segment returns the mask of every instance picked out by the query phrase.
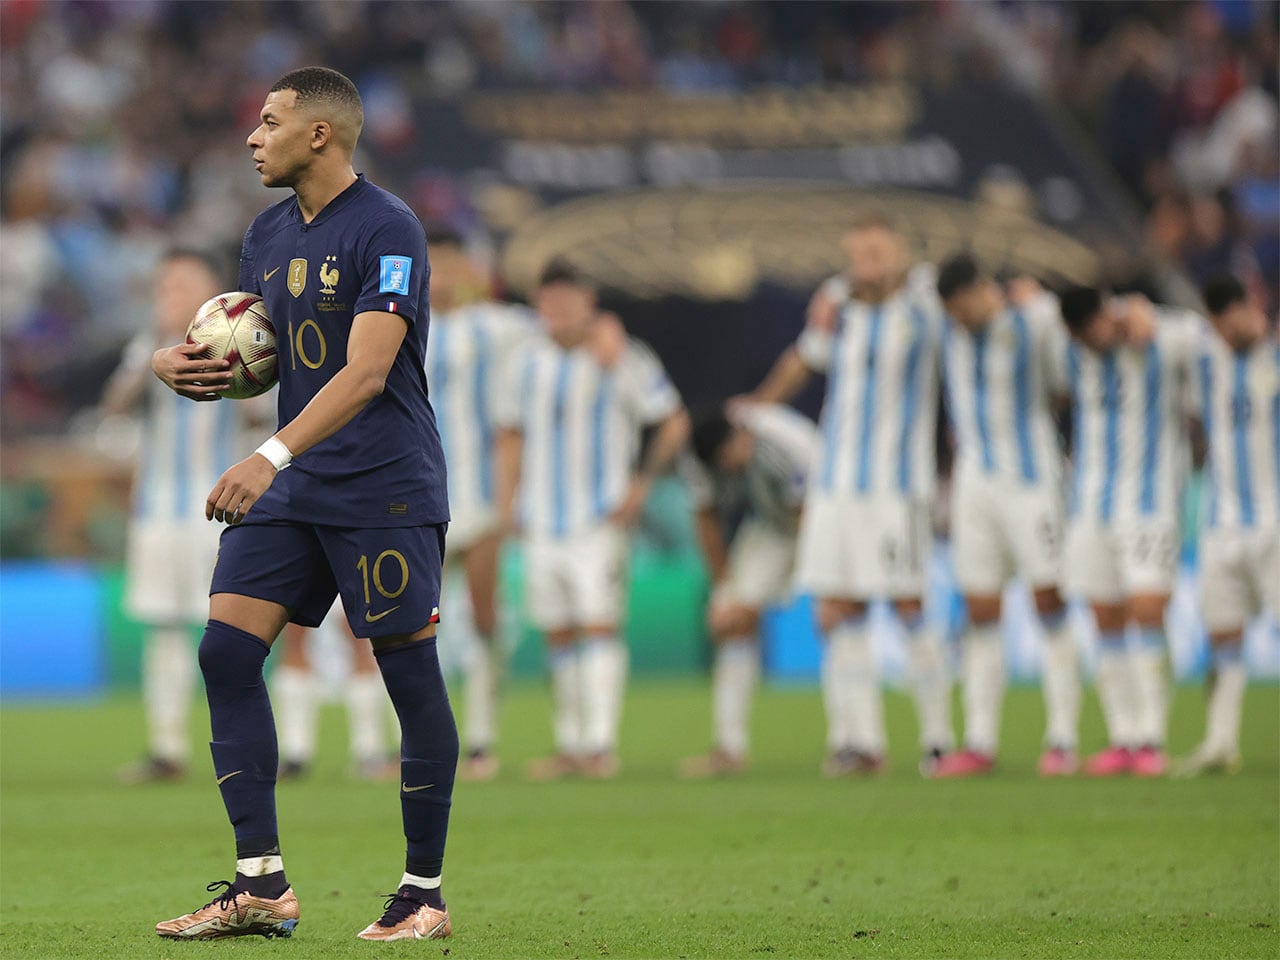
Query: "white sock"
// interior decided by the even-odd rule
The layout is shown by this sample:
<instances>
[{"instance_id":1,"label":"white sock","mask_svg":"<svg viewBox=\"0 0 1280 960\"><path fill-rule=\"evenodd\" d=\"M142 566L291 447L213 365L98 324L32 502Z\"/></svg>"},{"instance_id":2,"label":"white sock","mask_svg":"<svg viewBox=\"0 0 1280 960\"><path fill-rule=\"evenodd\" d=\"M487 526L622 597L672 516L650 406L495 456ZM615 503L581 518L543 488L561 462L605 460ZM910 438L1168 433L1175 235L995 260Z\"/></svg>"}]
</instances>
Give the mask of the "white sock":
<instances>
[{"instance_id":1,"label":"white sock","mask_svg":"<svg viewBox=\"0 0 1280 960\"><path fill-rule=\"evenodd\" d=\"M410 885L423 889L439 889L442 884L442 876L438 876L430 878L418 876L407 872L404 873L400 882L400 886Z\"/></svg>"},{"instance_id":2,"label":"white sock","mask_svg":"<svg viewBox=\"0 0 1280 960\"><path fill-rule=\"evenodd\" d=\"M840 689L844 727L837 739L840 745L875 755L883 754L886 743L883 712L883 703L878 673L865 617L844 620L831 631L827 654L833 673L832 683Z\"/></svg>"},{"instance_id":3,"label":"white sock","mask_svg":"<svg viewBox=\"0 0 1280 960\"><path fill-rule=\"evenodd\" d=\"M921 750L928 751L937 749L948 753L954 746L951 712L951 682L946 650L939 632L925 624L921 616L912 623L904 622L909 660L909 669L919 722Z\"/></svg>"},{"instance_id":4,"label":"white sock","mask_svg":"<svg viewBox=\"0 0 1280 960\"><path fill-rule=\"evenodd\" d=\"M713 700L714 742L721 749L735 757L745 757L749 749L749 722L751 702L759 673L759 653L754 637L732 637L716 645L712 684Z\"/></svg>"},{"instance_id":5,"label":"white sock","mask_svg":"<svg viewBox=\"0 0 1280 960\"><path fill-rule=\"evenodd\" d=\"M616 751L628 662L626 647L618 637L593 636L584 641L580 648L584 740L583 749L589 753Z\"/></svg>"},{"instance_id":6,"label":"white sock","mask_svg":"<svg viewBox=\"0 0 1280 960\"><path fill-rule=\"evenodd\" d=\"M282 762L309 762L315 756L318 719L317 685L314 677L308 669L290 666L280 666L274 673L272 684L272 696L279 741L279 752Z\"/></svg>"},{"instance_id":7,"label":"white sock","mask_svg":"<svg viewBox=\"0 0 1280 960\"><path fill-rule=\"evenodd\" d=\"M1044 636L1042 668L1042 681L1047 719L1045 742L1048 746L1075 750L1078 740L1081 693L1078 659L1066 611L1042 617Z\"/></svg>"},{"instance_id":8,"label":"white sock","mask_svg":"<svg viewBox=\"0 0 1280 960\"><path fill-rule=\"evenodd\" d=\"M575 757L583 751L584 741L579 653L576 645L569 644L564 646L552 647L549 653L553 699L553 732L557 751Z\"/></svg>"},{"instance_id":9,"label":"white sock","mask_svg":"<svg viewBox=\"0 0 1280 960\"><path fill-rule=\"evenodd\" d=\"M357 762L384 760L389 752L384 723L384 703L388 698L380 674L376 673L354 673L349 678L344 692L348 719L350 754Z\"/></svg>"},{"instance_id":10,"label":"white sock","mask_svg":"<svg viewBox=\"0 0 1280 960\"><path fill-rule=\"evenodd\" d=\"M192 638L185 628L169 626L152 629L144 644L142 666L142 688L146 714L149 754L156 758L184 764L189 755L188 720L196 667L196 656Z\"/></svg>"},{"instance_id":11,"label":"white sock","mask_svg":"<svg viewBox=\"0 0 1280 960\"><path fill-rule=\"evenodd\" d=\"M1213 654L1216 674L1208 702L1206 735L1204 744L1209 750L1225 754L1233 754L1239 752L1239 738L1245 689L1247 680L1239 643L1228 646L1221 645L1214 647Z\"/></svg>"},{"instance_id":12,"label":"white sock","mask_svg":"<svg viewBox=\"0 0 1280 960\"><path fill-rule=\"evenodd\" d=\"M1097 673L1097 688L1111 746L1134 747L1139 743L1138 721L1134 679L1124 631L1103 631L1099 638L1099 659Z\"/></svg>"},{"instance_id":13,"label":"white sock","mask_svg":"<svg viewBox=\"0 0 1280 960\"><path fill-rule=\"evenodd\" d=\"M993 757L997 750L1002 703L1005 683L1003 645L1000 625L997 621L993 623L970 625L964 635L962 642L963 697L965 718L965 732L964 741L966 748Z\"/></svg>"},{"instance_id":14,"label":"white sock","mask_svg":"<svg viewBox=\"0 0 1280 960\"><path fill-rule=\"evenodd\" d=\"M465 677L465 735L468 751L491 750L496 738L497 679L495 638L476 635L473 643Z\"/></svg>"},{"instance_id":15,"label":"white sock","mask_svg":"<svg viewBox=\"0 0 1280 960\"><path fill-rule=\"evenodd\" d=\"M1165 630L1161 627L1139 629L1139 646L1130 652L1130 659L1137 710L1137 729L1138 743L1147 746L1162 747L1165 741L1169 698L1165 666Z\"/></svg>"},{"instance_id":16,"label":"white sock","mask_svg":"<svg viewBox=\"0 0 1280 960\"><path fill-rule=\"evenodd\" d=\"M277 855L236 859L236 872L247 877L260 877L284 871L282 856Z\"/></svg>"}]
</instances>

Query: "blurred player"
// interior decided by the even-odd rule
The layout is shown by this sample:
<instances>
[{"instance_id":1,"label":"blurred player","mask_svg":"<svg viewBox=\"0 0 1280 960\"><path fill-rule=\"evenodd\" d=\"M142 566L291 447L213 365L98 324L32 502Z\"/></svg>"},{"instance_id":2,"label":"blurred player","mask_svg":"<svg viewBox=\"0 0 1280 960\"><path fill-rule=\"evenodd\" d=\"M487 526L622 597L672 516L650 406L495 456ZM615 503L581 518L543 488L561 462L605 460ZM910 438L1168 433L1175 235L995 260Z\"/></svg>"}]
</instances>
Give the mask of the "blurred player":
<instances>
[{"instance_id":1,"label":"blurred player","mask_svg":"<svg viewBox=\"0 0 1280 960\"><path fill-rule=\"evenodd\" d=\"M786 598L791 588L799 515L817 440L814 425L805 417L782 405L738 404L728 416L719 413L701 420L693 431L693 454L682 463L690 491L700 544L713 584L706 622L716 645L712 684L714 745L707 754L686 759L681 765L683 775L696 778L735 774L747 769L750 705L759 672L759 619L764 606ZM739 524L731 537L726 532L735 521Z\"/></svg>"},{"instance_id":2,"label":"blurred player","mask_svg":"<svg viewBox=\"0 0 1280 960\"><path fill-rule=\"evenodd\" d=\"M1039 770L1045 776L1074 774L1080 693L1076 652L1066 619L1067 608L1058 588L1062 540L1061 455L1051 409L1051 395L1062 390L1060 358L1064 337L1056 306L1045 296L1018 307L1008 303L995 280L982 272L971 255L958 255L939 269L937 288L948 315L944 363L947 404L957 446L952 493L951 528L954 575L967 603L968 623L961 643L965 718L964 750L942 757L932 774L942 778L987 773L994 767L1004 686L1003 647L1000 625L1003 591L1012 577L1021 577L1029 586L1044 633L1044 686L1048 724Z\"/></svg>"},{"instance_id":3,"label":"blurred player","mask_svg":"<svg viewBox=\"0 0 1280 960\"><path fill-rule=\"evenodd\" d=\"M935 446L940 341L944 324L936 293L918 270L908 279L906 242L886 219L872 215L855 224L844 239L850 262L848 275L827 280L811 304L806 329L749 399L780 403L794 396L816 371L827 371L828 382L819 428L820 448L810 475L798 550L797 583L818 598L818 622L827 640L822 671L828 726L826 775L878 772L883 766L886 743L880 685L867 625L868 601L878 597L890 599L906 632L924 756L929 765L952 746L949 683L941 637L925 623L922 598L931 543L931 509L936 483Z\"/></svg>"},{"instance_id":4,"label":"blurred player","mask_svg":"<svg viewBox=\"0 0 1280 960\"><path fill-rule=\"evenodd\" d=\"M123 414L146 402L140 459L142 465L135 484L126 556L126 612L147 627L142 656L142 689L147 725L147 757L119 771L122 783L180 779L186 772L189 755L188 717L195 678L196 655L190 629L207 619L208 589L218 545L218 529L204 520L205 496L223 472L243 455L240 444L246 406L226 403L194 406L168 390L151 375L150 358L157 348L182 337L200 305L221 291L220 270L208 253L177 248L163 256L155 275L153 325L130 342L121 365L108 383L102 404L103 414Z\"/></svg>"},{"instance_id":5,"label":"blurred player","mask_svg":"<svg viewBox=\"0 0 1280 960\"><path fill-rule=\"evenodd\" d=\"M655 356L632 341L612 368L604 367L590 347L591 326L596 314L596 293L571 265L557 260L545 269L534 302L544 332L522 349L503 377L504 392L498 413L499 503L505 529L516 527L515 504L518 486L529 614L548 642L553 687L555 755L530 764L529 775L536 780L556 778L579 772L594 778L612 778L620 768L616 752L628 656L619 634L626 593L627 531L638 519L654 479L671 463L689 436L689 421L678 394ZM644 427L656 428L641 459L636 456Z\"/></svg>"},{"instance_id":6,"label":"blurred player","mask_svg":"<svg viewBox=\"0 0 1280 960\"><path fill-rule=\"evenodd\" d=\"M1264 313L1238 280L1228 277L1209 283L1203 294L1213 327L1198 342L1193 380L1198 417L1208 443L1208 496L1206 524L1201 541L1202 608L1211 643L1212 679L1204 741L1174 771L1182 776L1218 770L1234 772L1241 766L1239 738L1246 678L1242 655L1243 629L1265 610L1280 618L1280 346L1274 330L1268 334Z\"/></svg>"},{"instance_id":7,"label":"blurred player","mask_svg":"<svg viewBox=\"0 0 1280 960\"><path fill-rule=\"evenodd\" d=\"M1060 309L1072 339L1066 356L1073 402L1072 474L1065 576L1070 590L1090 602L1099 632L1098 690L1108 730L1110 747L1087 760L1083 771L1090 776L1160 776L1168 765L1164 751L1168 702L1164 619L1172 589L1178 555L1180 500L1188 464L1185 423L1188 364L1199 325L1195 315L1163 311L1149 338L1136 329L1137 309L1088 287L1065 292ZM1126 630L1131 623L1137 635L1137 647L1129 648Z\"/></svg>"},{"instance_id":8,"label":"blurred player","mask_svg":"<svg viewBox=\"0 0 1280 960\"><path fill-rule=\"evenodd\" d=\"M198 939L250 934L289 936L298 920L298 902L285 877L274 804L279 749L262 667L271 645L288 621L316 627L339 592L354 632L370 638L402 730L400 799L407 849L405 874L381 917L358 934L369 940L439 938L452 932L440 882L458 748L457 734L434 646L447 509L445 469L423 368L428 322L426 245L422 227L406 205L353 171L352 158L363 120L361 98L350 80L333 70L312 67L292 72L274 84L247 144L264 185L292 188L294 195L260 213L246 233L241 254L240 289L262 295L280 348L279 430L250 457L227 470L207 497L207 517L226 523L211 587L210 617L199 652L211 714L213 767L238 847L235 879L209 885L221 893L197 911L156 925L159 936ZM227 379L226 362L198 359L200 344L157 351L152 368L171 388L195 400L216 400Z\"/></svg>"}]
</instances>

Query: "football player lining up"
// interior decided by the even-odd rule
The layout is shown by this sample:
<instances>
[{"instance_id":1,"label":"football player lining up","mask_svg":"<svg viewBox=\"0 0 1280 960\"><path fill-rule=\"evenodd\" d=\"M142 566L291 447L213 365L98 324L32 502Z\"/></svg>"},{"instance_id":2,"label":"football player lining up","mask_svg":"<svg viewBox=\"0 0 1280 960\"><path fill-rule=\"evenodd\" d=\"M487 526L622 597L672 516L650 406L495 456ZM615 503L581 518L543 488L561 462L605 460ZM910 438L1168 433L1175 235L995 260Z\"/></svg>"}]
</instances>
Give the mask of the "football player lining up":
<instances>
[{"instance_id":1,"label":"football player lining up","mask_svg":"<svg viewBox=\"0 0 1280 960\"><path fill-rule=\"evenodd\" d=\"M713 747L707 754L685 759L679 768L684 776L698 778L737 774L746 769L748 758L750 704L759 674L759 621L764 606L785 599L791 588L800 512L817 441L815 426L806 417L783 405L736 404L731 412L702 417L693 431L693 451L680 462L690 493L699 541L713 584L706 619L715 647L712 681ZM736 520L731 538L727 531Z\"/></svg>"},{"instance_id":2,"label":"football player lining up","mask_svg":"<svg viewBox=\"0 0 1280 960\"><path fill-rule=\"evenodd\" d=\"M906 631L923 753L930 764L952 745L948 675L941 636L925 622L922 599L932 539L931 510L936 484L935 444L940 341L944 322L935 292L914 270L909 278L906 241L883 215L869 214L854 224L845 237L849 273L827 281L812 301L806 330L782 355L766 379L748 399L775 404L793 397L817 371L827 371L828 381L819 427L819 451L810 475L798 547L797 584L818 598L817 618L826 642L821 676L828 720L828 751L824 772L832 776L881 770L886 746L881 689L867 624L868 602L877 597L890 599Z\"/></svg>"},{"instance_id":3,"label":"football player lining up","mask_svg":"<svg viewBox=\"0 0 1280 960\"><path fill-rule=\"evenodd\" d=\"M1249 622L1266 610L1280 618L1280 342L1274 329L1268 332L1265 314L1236 277L1225 277L1207 284L1203 294L1213 329L1203 331L1193 360L1193 407L1207 440L1208 501L1205 507L1201 551L1202 608L1211 643L1212 673L1205 738L1189 757L1175 765L1175 773L1188 776L1215 770L1236 771L1240 766L1239 736L1246 680L1242 654L1243 631Z\"/></svg>"},{"instance_id":4,"label":"football player lining up","mask_svg":"<svg viewBox=\"0 0 1280 960\"><path fill-rule=\"evenodd\" d=\"M1083 772L1092 776L1160 776L1168 765L1164 752L1168 707L1165 620L1178 558L1180 501L1189 459L1186 440L1186 393L1188 365L1200 319L1191 314L1160 309L1153 330L1140 329L1143 319L1133 302L1105 296L1095 288L1077 288L1064 292L1060 309L1071 338L1065 357L1073 403L1072 473L1065 571L1068 589L1091 604L1099 634L1098 690L1111 745L1086 761ZM1128 625L1133 624L1137 645L1129 647Z\"/></svg>"},{"instance_id":5,"label":"football player lining up","mask_svg":"<svg viewBox=\"0 0 1280 960\"><path fill-rule=\"evenodd\" d=\"M591 326L596 317L596 292L570 263L554 260L542 273L534 303L543 331L524 345L502 376L503 396L495 417L500 426L497 451L499 508L504 528L522 530L529 616L546 637L552 678L554 754L528 765L531 779L552 779L578 773L594 778L612 778L620 769L616 752L628 657L619 633L625 600L628 530L638 519L654 479L671 463L689 437L689 418L676 391L653 352L635 341L629 342L613 367L605 367L590 347ZM638 456L642 428L654 427L642 457Z\"/></svg>"},{"instance_id":6,"label":"football player lining up","mask_svg":"<svg viewBox=\"0 0 1280 960\"><path fill-rule=\"evenodd\" d=\"M937 288L949 318L944 353L946 400L957 447L952 494L952 539L954 576L966 602L968 621L961 643L965 726L964 749L941 759L932 773L943 778L987 773L994 767L1004 686L1003 645L1000 628L1003 590L1015 574L1028 583L1044 634L1043 679L1047 718L1045 749L1038 767L1043 776L1060 776L1075 773L1080 690L1076 650L1069 631L1066 605L1058 588L1062 545L1061 456L1050 400L1063 389L1060 355L1065 336L1054 301L1045 295L1020 306L1008 303L999 285L966 253L950 259L939 268Z\"/></svg>"},{"instance_id":7,"label":"football player lining up","mask_svg":"<svg viewBox=\"0 0 1280 960\"><path fill-rule=\"evenodd\" d=\"M400 798L407 848L405 875L381 917L358 934L363 939L435 938L451 932L440 883L458 748L457 735L437 657L435 635L447 509L445 469L423 368L428 325L426 244L422 226L405 203L353 172L352 158L364 114L352 81L331 69L310 67L287 74L268 93L258 126L246 141L265 187L290 187L295 195L261 212L244 235L240 288L262 295L279 342L279 430L251 456L228 470L207 497L207 517L226 523L211 589L209 620L199 653L210 708L214 769L238 848L235 879L209 885L221 893L195 912L156 925L159 935L186 940L244 934L289 935L298 920L298 902L285 877L276 818L277 739L261 667L286 621L315 627L339 592L353 631L370 639L402 729ZM198 359L199 346L181 345L157 352L152 367L170 387L195 400L216 400L225 380L225 362Z\"/></svg>"}]
</instances>

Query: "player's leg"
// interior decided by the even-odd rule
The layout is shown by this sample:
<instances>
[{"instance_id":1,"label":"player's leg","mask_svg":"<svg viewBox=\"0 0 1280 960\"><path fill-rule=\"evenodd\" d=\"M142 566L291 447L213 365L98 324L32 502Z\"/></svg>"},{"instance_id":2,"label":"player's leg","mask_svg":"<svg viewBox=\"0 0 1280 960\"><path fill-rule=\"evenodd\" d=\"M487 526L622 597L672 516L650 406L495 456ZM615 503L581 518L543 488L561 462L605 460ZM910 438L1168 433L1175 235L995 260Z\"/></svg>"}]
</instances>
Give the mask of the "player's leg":
<instances>
[{"instance_id":1,"label":"player's leg","mask_svg":"<svg viewBox=\"0 0 1280 960\"><path fill-rule=\"evenodd\" d=\"M964 718L963 747L958 752L943 756L930 772L940 778L964 777L984 774L993 771L998 747L1000 722L1005 686L1004 650L1001 629L1002 595L998 592L966 594L966 624L961 637L961 670Z\"/></svg>"},{"instance_id":2,"label":"player's leg","mask_svg":"<svg viewBox=\"0 0 1280 960\"><path fill-rule=\"evenodd\" d=\"M352 654L351 671L343 690L348 722L349 747L352 774L359 779L374 781L394 780L398 774L398 761L389 757L385 707L388 701L386 690L371 644L356 637L345 618L334 626L340 630L350 645Z\"/></svg>"},{"instance_id":3,"label":"player's leg","mask_svg":"<svg viewBox=\"0 0 1280 960\"><path fill-rule=\"evenodd\" d=\"M279 776L281 780L297 779L305 774L314 760L319 719L318 684L309 662L307 650L312 631L295 623L286 624L280 639L282 658L272 675L271 691L275 710L281 758Z\"/></svg>"},{"instance_id":4,"label":"player's leg","mask_svg":"<svg viewBox=\"0 0 1280 960\"><path fill-rule=\"evenodd\" d=\"M1043 752L1037 768L1042 776L1063 776L1075 773L1078 766L1077 750L1081 700L1081 687L1078 652L1069 622L1067 605L1057 585L1033 586L1032 597L1043 635L1042 680L1046 711L1046 729Z\"/></svg>"},{"instance_id":5,"label":"player's leg","mask_svg":"<svg viewBox=\"0 0 1280 960\"><path fill-rule=\"evenodd\" d=\"M578 637L569 585L572 551L568 543L531 539L524 543L524 589L529 619L542 633L547 649L548 665L551 679L553 752L546 756L533 759L526 766L526 777L536 781L559 779L579 772L585 741L582 697L583 685Z\"/></svg>"},{"instance_id":6,"label":"player's leg","mask_svg":"<svg viewBox=\"0 0 1280 960\"><path fill-rule=\"evenodd\" d=\"M497 714L499 681L503 668L497 632L497 605L496 600L500 538L497 534L487 534L467 547L461 558L470 600L475 643L472 648L465 681L465 714L466 756L462 770L463 780L490 780L498 773L498 762L492 751L497 735Z\"/></svg>"},{"instance_id":7,"label":"player's leg","mask_svg":"<svg viewBox=\"0 0 1280 960\"><path fill-rule=\"evenodd\" d=\"M951 673L942 631L927 621L922 600L916 597L894 599L893 606L898 620L903 629L908 660L908 672L919 724L919 745L921 752L921 772L927 775L942 757L953 750L955 743L952 727L951 704Z\"/></svg>"},{"instance_id":8,"label":"player's leg","mask_svg":"<svg viewBox=\"0 0 1280 960\"><path fill-rule=\"evenodd\" d=\"M823 774L831 777L863 773L878 773L883 769L886 742L879 677L868 627L868 606L866 601L837 597L819 597L816 611L819 630L826 639L822 668L822 689L828 724L828 754L823 766Z\"/></svg>"},{"instance_id":9,"label":"player's leg","mask_svg":"<svg viewBox=\"0 0 1280 960\"><path fill-rule=\"evenodd\" d=\"M1130 596L1127 607L1128 619L1134 626L1138 641L1129 652L1132 687L1135 700L1136 743L1133 772L1139 776L1160 776L1166 772L1167 760L1164 750L1169 704L1165 627L1164 618L1170 598L1167 593L1145 592Z\"/></svg>"},{"instance_id":10,"label":"player's leg","mask_svg":"<svg viewBox=\"0 0 1280 960\"><path fill-rule=\"evenodd\" d=\"M571 592L575 609L575 622L583 623L580 656L584 745L583 774L591 778L608 780L619 773L618 743L629 662L628 652L619 630L624 609L628 543L625 533L611 524L583 536L581 548L573 559Z\"/></svg>"},{"instance_id":11,"label":"player's leg","mask_svg":"<svg viewBox=\"0 0 1280 960\"><path fill-rule=\"evenodd\" d=\"M1091 605L1098 636L1098 663L1096 679L1098 694L1108 735L1108 747L1085 760L1083 771L1088 776L1115 776L1132 772L1134 754L1137 748L1139 719L1136 690L1126 636L1127 607L1121 598L1095 599Z\"/></svg>"}]
</instances>

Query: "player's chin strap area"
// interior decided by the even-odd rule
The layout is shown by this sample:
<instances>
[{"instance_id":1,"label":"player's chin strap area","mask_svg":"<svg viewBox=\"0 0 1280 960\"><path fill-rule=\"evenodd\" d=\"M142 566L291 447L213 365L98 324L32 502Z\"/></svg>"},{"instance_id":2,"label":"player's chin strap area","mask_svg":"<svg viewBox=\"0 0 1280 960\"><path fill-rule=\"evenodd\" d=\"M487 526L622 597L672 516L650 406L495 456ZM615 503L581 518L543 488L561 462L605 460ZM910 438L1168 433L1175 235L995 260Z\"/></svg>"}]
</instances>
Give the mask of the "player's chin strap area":
<instances>
[{"instance_id":1,"label":"player's chin strap area","mask_svg":"<svg viewBox=\"0 0 1280 960\"><path fill-rule=\"evenodd\" d=\"M279 471L288 467L294 456L284 443L273 435L254 451L263 456Z\"/></svg>"}]
</instances>

